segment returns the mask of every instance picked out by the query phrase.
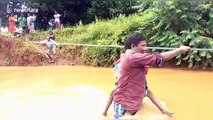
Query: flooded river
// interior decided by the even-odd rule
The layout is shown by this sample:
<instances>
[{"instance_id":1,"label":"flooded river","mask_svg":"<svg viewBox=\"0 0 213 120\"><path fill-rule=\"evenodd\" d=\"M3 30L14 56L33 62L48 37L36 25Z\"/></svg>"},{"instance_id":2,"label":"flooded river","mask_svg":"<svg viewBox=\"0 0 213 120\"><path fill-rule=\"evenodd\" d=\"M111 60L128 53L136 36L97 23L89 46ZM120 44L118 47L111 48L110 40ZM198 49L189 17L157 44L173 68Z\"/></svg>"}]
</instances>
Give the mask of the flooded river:
<instances>
[{"instance_id":1,"label":"flooded river","mask_svg":"<svg viewBox=\"0 0 213 120\"><path fill-rule=\"evenodd\" d=\"M111 120L113 113L112 106L109 110L109 113L107 118L102 117L102 112L110 92L114 87L115 78L111 68L100 68L80 66L51 66L47 67L0 67L0 120L106 120ZM213 112L213 72L209 71L192 71L172 69L167 69L163 68L159 69L155 68L150 68L147 78L149 87L155 94L171 111L175 112L175 117L170 118L165 115L161 114L159 110L152 103L148 98L145 98L143 102L143 106L139 112L133 117L130 119L139 120L213 120L212 110ZM129 119L129 116L125 117Z\"/></svg>"}]
</instances>

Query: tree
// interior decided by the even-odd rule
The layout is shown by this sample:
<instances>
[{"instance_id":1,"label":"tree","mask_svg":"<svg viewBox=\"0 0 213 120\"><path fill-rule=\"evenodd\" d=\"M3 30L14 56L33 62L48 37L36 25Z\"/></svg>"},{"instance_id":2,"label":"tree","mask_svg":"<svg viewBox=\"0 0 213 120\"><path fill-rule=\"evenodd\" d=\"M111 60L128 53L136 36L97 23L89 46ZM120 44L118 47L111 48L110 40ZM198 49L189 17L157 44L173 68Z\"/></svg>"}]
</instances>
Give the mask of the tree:
<instances>
[{"instance_id":1,"label":"tree","mask_svg":"<svg viewBox=\"0 0 213 120\"><path fill-rule=\"evenodd\" d=\"M151 2L148 10L153 10L156 14L155 18L151 21L147 22L148 26L142 27L142 31L148 29L154 32L149 32L149 44L152 46L173 47L177 47L182 44L190 46L196 48L212 48L213 45L212 40L212 26L213 16L213 3L210 1L182 1L179 0L175 1L155 1ZM210 51L191 51L186 55L181 55L177 56L177 61L178 59L177 65L180 65L184 61L188 62L188 67L190 68L203 67L204 69L208 67L213 67L213 53Z\"/></svg>"},{"instance_id":2,"label":"tree","mask_svg":"<svg viewBox=\"0 0 213 120\"><path fill-rule=\"evenodd\" d=\"M52 12L55 10L62 14L62 22L66 25L73 25L77 23L81 22L86 24L95 21L96 16L97 17L101 19L109 19L117 17L121 14L123 14L128 15L136 12L136 10L131 7L141 2L139 2L139 0L102 0L103 1L97 0L62 0L64 1L58 0L28 0L28 5L34 8L39 8L38 19L39 26L42 26L42 28L45 28L49 19L51 19L54 13Z\"/></svg>"}]
</instances>

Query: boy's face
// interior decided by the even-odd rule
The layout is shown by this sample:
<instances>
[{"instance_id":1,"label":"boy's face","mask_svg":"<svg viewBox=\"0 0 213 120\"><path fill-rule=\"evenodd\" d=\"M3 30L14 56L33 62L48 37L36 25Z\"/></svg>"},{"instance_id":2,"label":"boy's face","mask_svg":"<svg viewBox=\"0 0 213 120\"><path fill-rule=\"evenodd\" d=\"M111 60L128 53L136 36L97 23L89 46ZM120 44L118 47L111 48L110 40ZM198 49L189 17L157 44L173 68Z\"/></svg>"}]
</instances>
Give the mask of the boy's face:
<instances>
[{"instance_id":1,"label":"boy's face","mask_svg":"<svg viewBox=\"0 0 213 120\"><path fill-rule=\"evenodd\" d=\"M131 48L135 51L142 53L146 52L148 49L147 48L147 44L145 40L141 41L140 41L138 45L132 45Z\"/></svg>"}]
</instances>

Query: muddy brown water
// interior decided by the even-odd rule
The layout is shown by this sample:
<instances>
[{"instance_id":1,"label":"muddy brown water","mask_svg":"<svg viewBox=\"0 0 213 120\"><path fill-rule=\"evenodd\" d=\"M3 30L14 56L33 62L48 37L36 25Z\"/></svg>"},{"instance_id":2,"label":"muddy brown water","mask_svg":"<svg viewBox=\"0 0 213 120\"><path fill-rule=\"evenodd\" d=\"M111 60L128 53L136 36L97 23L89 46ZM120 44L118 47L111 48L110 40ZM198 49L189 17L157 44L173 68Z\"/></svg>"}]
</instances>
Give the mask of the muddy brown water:
<instances>
[{"instance_id":1,"label":"muddy brown water","mask_svg":"<svg viewBox=\"0 0 213 120\"><path fill-rule=\"evenodd\" d=\"M102 117L101 113L106 103L109 93L114 87L114 76L111 68L100 68L80 66L51 66L49 67L0 67L0 120L104 120L104 119L108 120L112 118L113 113L112 106L109 110L108 117L106 118ZM192 71L172 69L167 69L163 68L159 69L154 68L150 68L147 78L149 87L171 111L175 112L175 117L170 118L165 115L162 115L156 107L152 104L148 98L144 98L142 109L133 117L127 115L123 118L138 120L213 120L213 86L213 75L211 71Z\"/></svg>"}]
</instances>

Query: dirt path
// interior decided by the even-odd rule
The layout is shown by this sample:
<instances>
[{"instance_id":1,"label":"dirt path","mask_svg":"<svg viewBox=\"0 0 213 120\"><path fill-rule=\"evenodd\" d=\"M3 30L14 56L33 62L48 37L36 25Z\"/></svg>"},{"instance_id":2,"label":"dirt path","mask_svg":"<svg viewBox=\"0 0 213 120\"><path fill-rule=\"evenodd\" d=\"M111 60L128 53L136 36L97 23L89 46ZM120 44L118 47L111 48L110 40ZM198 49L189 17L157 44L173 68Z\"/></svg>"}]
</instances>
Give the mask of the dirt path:
<instances>
[{"instance_id":1,"label":"dirt path","mask_svg":"<svg viewBox=\"0 0 213 120\"><path fill-rule=\"evenodd\" d=\"M109 93L114 86L114 77L111 68L99 68L79 66L52 66L48 67L0 67L1 76L0 77L0 120L98 120L103 119L101 113L106 102ZM155 106L147 99L144 100L142 109L138 112L134 118L140 120L197 120L212 120L213 118L212 114L213 108L212 100L213 102L213 76L212 72L190 71L167 69L150 69L148 77L148 85L161 100L166 103L167 107L176 113L176 117L170 118L161 114ZM109 111L109 117L106 119L111 118L113 112L111 107ZM126 116L127 119L130 116Z\"/></svg>"}]
</instances>

